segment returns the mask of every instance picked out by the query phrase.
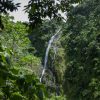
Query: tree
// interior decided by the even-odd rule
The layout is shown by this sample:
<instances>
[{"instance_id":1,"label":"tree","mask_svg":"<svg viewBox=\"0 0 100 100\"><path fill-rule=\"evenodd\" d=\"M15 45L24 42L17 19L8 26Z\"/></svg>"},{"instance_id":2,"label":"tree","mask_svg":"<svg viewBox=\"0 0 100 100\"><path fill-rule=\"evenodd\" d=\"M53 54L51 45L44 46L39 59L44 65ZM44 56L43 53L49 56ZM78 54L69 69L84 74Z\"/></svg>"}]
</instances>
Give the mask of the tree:
<instances>
[{"instance_id":1,"label":"tree","mask_svg":"<svg viewBox=\"0 0 100 100\"><path fill-rule=\"evenodd\" d=\"M28 52L28 49L31 48L30 42L28 38L27 33L28 27L26 27L23 23L19 22L15 23L10 19L13 17L9 17L8 15L6 16L2 16L3 24L5 28L4 29L0 35L0 98L1 100L3 99L18 100L30 100L28 99L37 100L38 99L42 100L44 96L45 89L44 85L39 82L39 78L36 76L40 75L37 73L38 68L40 68L40 59L34 56L34 54Z\"/></svg>"},{"instance_id":2,"label":"tree","mask_svg":"<svg viewBox=\"0 0 100 100\"><path fill-rule=\"evenodd\" d=\"M5 13L6 15L7 11L11 11L11 12L18 9L16 8L19 7L20 3L15 4L14 5L13 0L0 0L0 27L2 30L4 26L3 25L1 19L1 14L4 13Z\"/></svg>"},{"instance_id":3,"label":"tree","mask_svg":"<svg viewBox=\"0 0 100 100\"><path fill-rule=\"evenodd\" d=\"M52 19L55 18L62 19L62 17L60 13L58 12L60 11L64 12L69 11L69 10L71 6L71 4L80 2L83 0L30 0L27 6L26 7L26 13L27 11L29 15L29 19L30 21L31 27L34 27L38 24L42 23L43 19L48 17L48 18Z\"/></svg>"},{"instance_id":4,"label":"tree","mask_svg":"<svg viewBox=\"0 0 100 100\"><path fill-rule=\"evenodd\" d=\"M0 13L7 13L7 11L11 11L11 12L15 10L17 10L17 6L18 8L20 3L15 4L14 5L13 0L0 0Z\"/></svg>"},{"instance_id":5,"label":"tree","mask_svg":"<svg viewBox=\"0 0 100 100\"><path fill-rule=\"evenodd\" d=\"M68 98L68 100L99 100L100 98L100 58L100 18L100 1L98 0L87 0L82 3L82 4L78 6L69 13L68 26L66 30L66 37L67 37L65 42L66 60L66 65L67 65L65 73L65 80L64 87L65 93Z\"/></svg>"}]
</instances>

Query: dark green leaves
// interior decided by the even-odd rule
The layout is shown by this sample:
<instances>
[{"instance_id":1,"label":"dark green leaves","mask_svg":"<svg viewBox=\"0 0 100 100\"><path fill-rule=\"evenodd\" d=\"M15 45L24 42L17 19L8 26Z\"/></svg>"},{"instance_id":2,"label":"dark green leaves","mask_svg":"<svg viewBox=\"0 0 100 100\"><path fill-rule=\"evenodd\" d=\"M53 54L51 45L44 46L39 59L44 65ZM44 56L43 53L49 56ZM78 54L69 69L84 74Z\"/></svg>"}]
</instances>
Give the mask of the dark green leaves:
<instances>
[{"instance_id":1,"label":"dark green leaves","mask_svg":"<svg viewBox=\"0 0 100 100\"><path fill-rule=\"evenodd\" d=\"M25 10L29 13L29 17L30 23L32 26L30 27L34 27L38 24L42 23L42 22L44 18L48 18L52 19L55 18L62 19L61 13L58 12L60 11L65 12L69 11L69 10L71 6L71 4L76 3L77 3L82 0L76 0L72 1L68 0L56 0L58 1L54 0L30 0L28 5L27 5Z\"/></svg>"},{"instance_id":2,"label":"dark green leaves","mask_svg":"<svg viewBox=\"0 0 100 100\"><path fill-rule=\"evenodd\" d=\"M66 38L66 58L66 62L67 66L65 74L65 84L64 88L65 92L70 100L85 100L83 99L90 100L96 100L100 99L99 91L100 89L100 67L100 43L97 38L100 34L100 30L96 25L98 24L99 28L100 26L99 21L100 21L99 17L96 16L100 16L100 13L97 13L98 11L97 7L98 8L100 4L100 2L97 0L86 0L85 2L74 9L69 13L68 26L67 28L68 38Z\"/></svg>"},{"instance_id":3,"label":"dark green leaves","mask_svg":"<svg viewBox=\"0 0 100 100\"><path fill-rule=\"evenodd\" d=\"M13 10L17 10L17 7L19 7L20 3L14 4L12 0L0 0L0 13L7 13L7 11L11 11L12 13Z\"/></svg>"}]
</instances>

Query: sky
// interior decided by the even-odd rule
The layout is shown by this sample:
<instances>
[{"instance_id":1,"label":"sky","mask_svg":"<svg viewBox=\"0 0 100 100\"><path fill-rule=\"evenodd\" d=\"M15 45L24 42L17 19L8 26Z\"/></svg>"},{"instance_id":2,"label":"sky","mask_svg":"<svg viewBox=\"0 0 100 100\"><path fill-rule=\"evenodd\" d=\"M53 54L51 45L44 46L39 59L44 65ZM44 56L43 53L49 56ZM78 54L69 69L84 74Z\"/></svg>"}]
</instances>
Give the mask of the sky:
<instances>
[{"instance_id":1,"label":"sky","mask_svg":"<svg viewBox=\"0 0 100 100\"><path fill-rule=\"evenodd\" d=\"M23 11L25 5L27 5L29 0L14 0L15 3L21 3L20 8L19 6L18 11L11 12L10 15L13 16L14 16L15 20L14 19L15 23L17 21L23 21L21 22L26 21L28 21L28 14L24 12L26 11Z\"/></svg>"}]
</instances>

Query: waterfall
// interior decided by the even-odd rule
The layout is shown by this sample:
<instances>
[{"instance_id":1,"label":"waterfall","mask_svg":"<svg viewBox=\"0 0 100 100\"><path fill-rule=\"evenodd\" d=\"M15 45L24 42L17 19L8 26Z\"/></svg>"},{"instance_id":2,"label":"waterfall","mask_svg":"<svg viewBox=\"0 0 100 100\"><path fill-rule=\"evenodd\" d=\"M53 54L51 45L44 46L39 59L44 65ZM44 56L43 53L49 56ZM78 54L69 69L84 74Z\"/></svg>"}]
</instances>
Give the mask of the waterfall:
<instances>
[{"instance_id":1,"label":"waterfall","mask_svg":"<svg viewBox=\"0 0 100 100\"><path fill-rule=\"evenodd\" d=\"M53 42L57 37L58 39L58 35L60 34L58 34L61 30L60 28L57 33L51 37L51 38L48 43L48 46L46 50L44 62L44 65L41 77L40 78L40 83L42 80L43 76L45 73L45 72L47 65L48 57L49 51Z\"/></svg>"}]
</instances>

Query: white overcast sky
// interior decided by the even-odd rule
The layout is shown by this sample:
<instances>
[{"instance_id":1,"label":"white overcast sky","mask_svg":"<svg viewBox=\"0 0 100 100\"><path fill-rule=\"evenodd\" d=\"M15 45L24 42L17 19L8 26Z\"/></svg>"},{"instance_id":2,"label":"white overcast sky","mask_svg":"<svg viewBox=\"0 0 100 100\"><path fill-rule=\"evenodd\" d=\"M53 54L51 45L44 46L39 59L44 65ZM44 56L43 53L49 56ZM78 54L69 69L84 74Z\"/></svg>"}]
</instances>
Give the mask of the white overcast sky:
<instances>
[{"instance_id":1,"label":"white overcast sky","mask_svg":"<svg viewBox=\"0 0 100 100\"><path fill-rule=\"evenodd\" d=\"M12 0L16 3L21 3L20 7L21 5L21 7L18 8L18 11L11 12L10 15L13 16L14 16L16 22L17 21L28 21L28 14L23 11L25 5L27 5L29 0Z\"/></svg>"}]
</instances>

